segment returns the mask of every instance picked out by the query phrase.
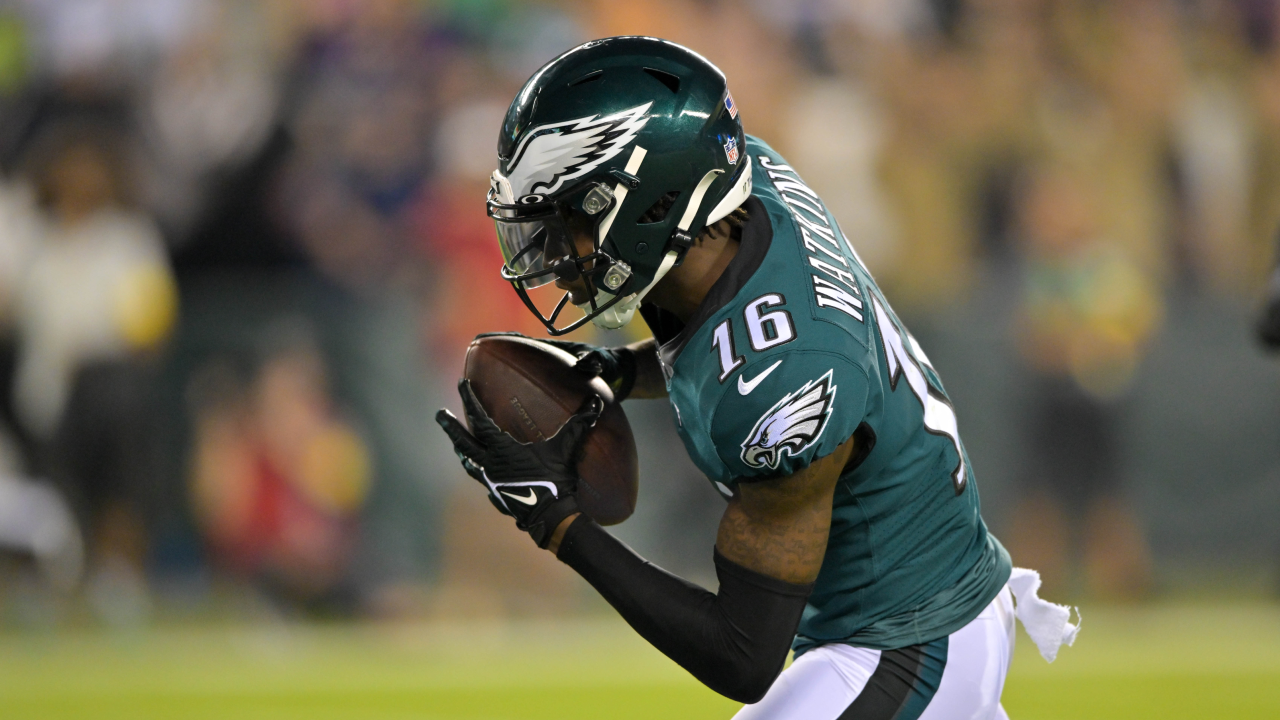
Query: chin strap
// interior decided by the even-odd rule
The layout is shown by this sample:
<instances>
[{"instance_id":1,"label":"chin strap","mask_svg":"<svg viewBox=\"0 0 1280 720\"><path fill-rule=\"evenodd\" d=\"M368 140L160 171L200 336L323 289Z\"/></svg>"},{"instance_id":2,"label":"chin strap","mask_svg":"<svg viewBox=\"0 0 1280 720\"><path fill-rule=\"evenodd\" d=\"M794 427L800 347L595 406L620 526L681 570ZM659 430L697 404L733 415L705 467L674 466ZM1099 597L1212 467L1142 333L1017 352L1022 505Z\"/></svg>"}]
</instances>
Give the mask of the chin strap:
<instances>
[{"instance_id":1,"label":"chin strap","mask_svg":"<svg viewBox=\"0 0 1280 720\"><path fill-rule=\"evenodd\" d=\"M641 290L620 300L594 317L591 321L598 327L609 330L618 329L630 322L644 297L669 271L675 267L682 255L681 251L673 250L667 253L655 274L654 279ZM603 305L613 299L614 295L603 290L598 290L596 297L597 305ZM577 305L585 313L590 312L590 302Z\"/></svg>"},{"instance_id":2,"label":"chin strap","mask_svg":"<svg viewBox=\"0 0 1280 720\"><path fill-rule=\"evenodd\" d=\"M620 181L614 188L614 198L613 207L600 224L596 241L596 249L601 248L609 230L619 210L623 204L629 191L628 185ZM635 176L647 153L646 149L637 145L629 158L624 170L628 175Z\"/></svg>"},{"instance_id":3,"label":"chin strap","mask_svg":"<svg viewBox=\"0 0 1280 720\"><path fill-rule=\"evenodd\" d=\"M672 236L671 248L664 257L652 280L640 290L622 299L593 318L592 323L603 329L618 329L630 322L644 297L670 270L679 265L687 251L693 245L693 238L688 231L701 205L709 186L723 170L714 168L705 174L695 188L683 215ZM614 206L614 211L602 222L601 238L611 224L613 217L625 196L624 190ZM615 295L599 289L596 295L596 306L608 303ZM632 165L640 166L634 151L627 165L627 172L633 174ZM591 303L577 305L585 313L590 312ZM747 185L749 194L749 172L747 172L748 181ZM637 146L636 152L643 150Z\"/></svg>"},{"instance_id":4,"label":"chin strap","mask_svg":"<svg viewBox=\"0 0 1280 720\"><path fill-rule=\"evenodd\" d=\"M739 171L739 179L729 191L710 212L707 217L706 225L712 225L728 215L742 204L751 195L752 187L751 157L747 154Z\"/></svg>"}]
</instances>

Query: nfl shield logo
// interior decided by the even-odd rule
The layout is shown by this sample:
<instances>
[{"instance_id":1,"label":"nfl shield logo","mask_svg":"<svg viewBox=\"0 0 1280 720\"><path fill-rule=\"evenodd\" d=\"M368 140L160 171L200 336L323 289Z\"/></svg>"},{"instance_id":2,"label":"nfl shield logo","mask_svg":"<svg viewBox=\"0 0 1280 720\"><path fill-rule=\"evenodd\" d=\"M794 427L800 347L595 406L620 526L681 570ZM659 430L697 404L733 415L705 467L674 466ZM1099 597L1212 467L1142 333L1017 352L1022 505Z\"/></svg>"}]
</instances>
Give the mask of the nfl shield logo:
<instances>
[{"instance_id":1,"label":"nfl shield logo","mask_svg":"<svg viewBox=\"0 0 1280 720\"><path fill-rule=\"evenodd\" d=\"M739 153L736 137L729 137L724 146L728 163L732 165L738 161Z\"/></svg>"}]
</instances>

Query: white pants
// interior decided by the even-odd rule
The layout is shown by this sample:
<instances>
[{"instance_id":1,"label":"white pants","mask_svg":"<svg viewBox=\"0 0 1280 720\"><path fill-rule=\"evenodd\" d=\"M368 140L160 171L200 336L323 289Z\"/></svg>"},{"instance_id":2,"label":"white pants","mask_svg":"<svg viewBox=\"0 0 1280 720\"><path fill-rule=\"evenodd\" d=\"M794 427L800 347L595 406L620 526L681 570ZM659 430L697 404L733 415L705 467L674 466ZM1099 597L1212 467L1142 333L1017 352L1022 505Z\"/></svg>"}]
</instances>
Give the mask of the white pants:
<instances>
[{"instance_id":1,"label":"white pants","mask_svg":"<svg viewBox=\"0 0 1280 720\"><path fill-rule=\"evenodd\" d=\"M1008 720L999 701L1015 644L1014 602L1007 586L978 617L948 637L929 643L888 652L837 644L821 646L805 653L782 673L761 702L743 707L734 720Z\"/></svg>"}]
</instances>

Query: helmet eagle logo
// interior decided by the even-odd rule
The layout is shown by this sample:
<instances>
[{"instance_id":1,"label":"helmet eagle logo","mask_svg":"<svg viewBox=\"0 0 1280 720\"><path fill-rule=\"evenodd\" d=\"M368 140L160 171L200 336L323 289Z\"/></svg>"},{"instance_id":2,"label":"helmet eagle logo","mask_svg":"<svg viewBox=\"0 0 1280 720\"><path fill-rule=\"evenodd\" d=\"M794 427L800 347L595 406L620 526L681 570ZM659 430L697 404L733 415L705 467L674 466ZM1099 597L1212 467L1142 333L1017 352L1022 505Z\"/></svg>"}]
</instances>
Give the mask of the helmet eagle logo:
<instances>
[{"instance_id":1,"label":"helmet eagle logo","mask_svg":"<svg viewBox=\"0 0 1280 720\"><path fill-rule=\"evenodd\" d=\"M574 120L542 125L530 129L517 146L507 166L506 178L514 201L532 194L550 196L563 187L565 183L585 175L616 156L632 142L648 120L647 113L651 106L651 102L606 116L595 115Z\"/></svg>"},{"instance_id":2,"label":"helmet eagle logo","mask_svg":"<svg viewBox=\"0 0 1280 720\"><path fill-rule=\"evenodd\" d=\"M821 378L807 382L798 390L787 395L770 409L758 420L742 445L741 460L750 467L777 469L784 452L794 458L818 440L826 426L832 408L836 387L833 383L833 370L828 370Z\"/></svg>"}]
</instances>

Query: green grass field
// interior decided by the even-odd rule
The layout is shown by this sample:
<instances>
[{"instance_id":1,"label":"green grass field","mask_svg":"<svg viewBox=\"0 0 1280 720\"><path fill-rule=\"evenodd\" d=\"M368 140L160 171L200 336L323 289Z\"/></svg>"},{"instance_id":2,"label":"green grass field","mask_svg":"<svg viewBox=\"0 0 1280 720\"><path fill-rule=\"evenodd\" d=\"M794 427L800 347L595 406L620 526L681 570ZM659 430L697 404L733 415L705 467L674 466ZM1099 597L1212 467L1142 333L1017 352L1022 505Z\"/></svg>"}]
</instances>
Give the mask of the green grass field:
<instances>
[{"instance_id":1,"label":"green grass field","mask_svg":"<svg viewBox=\"0 0 1280 720\"><path fill-rule=\"evenodd\" d=\"M124 635L80 630L46 635L0 634L0 719L137 718L423 719L730 718L738 706L709 692L611 618L587 620L455 625L276 626L172 627ZM1280 718L1280 606L1179 606L1142 609L1085 609L1084 628L1075 647L1065 649L1056 664L1047 665L1023 636L1003 698L1013 720L1176 718Z\"/></svg>"}]
</instances>

